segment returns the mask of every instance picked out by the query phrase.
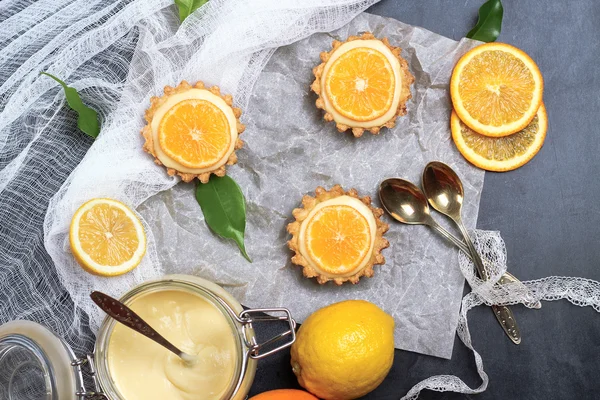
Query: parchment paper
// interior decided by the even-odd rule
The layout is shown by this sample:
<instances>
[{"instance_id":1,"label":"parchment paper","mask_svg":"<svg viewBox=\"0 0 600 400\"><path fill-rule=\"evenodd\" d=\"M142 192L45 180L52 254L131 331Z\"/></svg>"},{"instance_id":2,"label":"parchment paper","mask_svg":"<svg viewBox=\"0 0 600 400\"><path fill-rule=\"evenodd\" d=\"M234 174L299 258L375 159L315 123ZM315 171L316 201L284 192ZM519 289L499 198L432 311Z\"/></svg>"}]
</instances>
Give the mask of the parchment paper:
<instances>
[{"instance_id":1,"label":"parchment paper","mask_svg":"<svg viewBox=\"0 0 600 400\"><path fill-rule=\"evenodd\" d=\"M321 285L302 276L301 268L291 265L285 226L292 221L291 213L305 193L312 193L317 186L330 187L338 183L346 189L354 187L363 195L370 195L379 207L376 191L378 184L386 177L399 176L420 184L422 169L430 160L440 160L454 167L464 183L466 194L463 217L469 227L475 227L484 173L468 164L454 147L449 129L450 103L448 85L454 63L476 42L465 40L459 43L426 30L369 14L362 14L337 32L317 34L275 52L256 85L250 107L241 117L247 128L241 138L247 143L239 153L239 163L227 171L242 186L247 202L246 248L254 263L247 263L232 241L223 240L211 233L193 196L194 185L181 184L150 199L138 209L150 225L158 245L160 259L167 273L193 273L221 284L245 305L251 307L288 307L299 323L318 308L347 299L366 299L380 306L395 318L395 343L398 348L445 358L451 357L464 281L458 267L457 251L425 227L402 225L384 217L391 226L386 236L392 245L383 252L387 264L376 267L373 279L364 278L356 285ZM316 95L308 90L314 78L312 68L320 63L319 52L331 49L331 40L344 38L369 30L379 37L388 37L393 45L401 47L416 80L412 88L413 97L408 103L408 115L399 119L394 130L383 129L376 137L367 132L361 139L337 131L334 124L323 122L322 112L315 107Z\"/></svg>"}]
</instances>

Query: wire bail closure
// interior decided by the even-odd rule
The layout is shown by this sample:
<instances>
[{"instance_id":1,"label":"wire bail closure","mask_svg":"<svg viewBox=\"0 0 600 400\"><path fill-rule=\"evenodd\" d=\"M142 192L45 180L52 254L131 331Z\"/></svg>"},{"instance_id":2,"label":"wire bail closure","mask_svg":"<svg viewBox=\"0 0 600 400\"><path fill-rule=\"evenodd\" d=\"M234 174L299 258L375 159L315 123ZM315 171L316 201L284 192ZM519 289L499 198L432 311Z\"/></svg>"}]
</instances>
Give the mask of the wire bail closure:
<instances>
[{"instance_id":1,"label":"wire bail closure","mask_svg":"<svg viewBox=\"0 0 600 400\"><path fill-rule=\"evenodd\" d=\"M94 365L94 354L89 354L84 358L77 358L72 361L71 365L75 370L81 383L76 394L78 400L109 400L107 396L103 393L96 375L96 371ZM89 373L94 385L94 391L88 391L85 386L83 375L83 365L88 365Z\"/></svg>"},{"instance_id":2,"label":"wire bail closure","mask_svg":"<svg viewBox=\"0 0 600 400\"><path fill-rule=\"evenodd\" d=\"M289 310L285 308L248 309L236 314L230 306L218 297L217 299L235 320L242 325L242 334L245 345L247 349L244 353L242 361L242 367L239 378L233 393L237 393L241 387L248 367L248 363L250 359L259 360L291 346L296 341L296 334L295 329L297 325ZM253 331L253 324L261 322L274 322L276 321L287 321L289 329L259 344ZM269 350L268 346L285 340L289 336L289 340L278 346ZM264 348L268 348L266 352L260 352Z\"/></svg>"},{"instance_id":3,"label":"wire bail closure","mask_svg":"<svg viewBox=\"0 0 600 400\"><path fill-rule=\"evenodd\" d=\"M267 308L263 309L251 309L241 312L237 320L242 324L242 328L244 335L244 339L249 350L250 357L254 359L262 359L291 346L295 342L296 336L295 327L296 329L296 323L288 309L284 308ZM252 324L260 322L270 322L273 321L286 321L288 325L289 329L259 344L256 341L255 336L251 335L252 341L247 340L247 330L253 328ZM285 340L289 336L288 341L276 347L261 353L261 349L266 348L271 345ZM284 314L282 315L271 315L268 313L277 314Z\"/></svg>"}]
</instances>

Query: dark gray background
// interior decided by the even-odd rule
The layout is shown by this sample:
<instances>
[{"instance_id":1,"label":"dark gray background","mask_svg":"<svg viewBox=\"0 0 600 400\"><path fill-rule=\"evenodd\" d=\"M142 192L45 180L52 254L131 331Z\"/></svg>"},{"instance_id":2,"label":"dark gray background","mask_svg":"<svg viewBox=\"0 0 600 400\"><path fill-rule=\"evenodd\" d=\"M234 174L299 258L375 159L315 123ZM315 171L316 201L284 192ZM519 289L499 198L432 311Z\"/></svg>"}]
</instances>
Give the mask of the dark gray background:
<instances>
[{"instance_id":1,"label":"dark gray background","mask_svg":"<svg viewBox=\"0 0 600 400\"><path fill-rule=\"evenodd\" d=\"M600 2L596 0L559 1L555 0L504 0L504 19L502 33L498 41L510 43L524 50L538 63L545 80L544 99L549 118L549 129L544 147L530 163L515 171L500 174L486 173L478 223L478 228L500 230L507 246L510 270L523 281L552 275L585 277L600 281L600 157L599 131L600 121L600 22ZM580 308L563 300L555 302L545 302L538 312L519 306L513 308L523 335L523 343L516 347L506 337L488 309L480 307L471 311L469 321L475 347L482 356L490 381L487 391L477 396L423 392L422 399L600 399L600 315L590 308ZM477 22L477 11L484 0L384 0L371 8L370 12L422 27L457 40L464 36ZM365 399L399 399L416 383L432 375L451 374L459 376L472 387L479 385L473 358L457 338L452 358L448 361L397 350L393 367L385 382ZM251 395L275 388L298 387L289 364L289 352L261 361Z\"/></svg>"}]
</instances>

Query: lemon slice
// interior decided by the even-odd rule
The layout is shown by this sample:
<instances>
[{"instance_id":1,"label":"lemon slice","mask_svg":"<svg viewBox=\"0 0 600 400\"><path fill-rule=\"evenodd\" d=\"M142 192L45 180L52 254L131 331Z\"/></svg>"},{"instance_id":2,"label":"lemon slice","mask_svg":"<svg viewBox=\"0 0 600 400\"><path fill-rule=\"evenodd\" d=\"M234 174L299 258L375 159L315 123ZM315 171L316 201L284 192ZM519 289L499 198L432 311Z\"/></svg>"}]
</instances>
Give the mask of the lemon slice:
<instances>
[{"instance_id":1,"label":"lemon slice","mask_svg":"<svg viewBox=\"0 0 600 400\"><path fill-rule=\"evenodd\" d=\"M125 274L139 265L146 251L146 236L142 224L133 211L121 202L106 198L92 199L78 209L73 217L70 228L70 240L71 248L75 258L84 270L93 274L104 276L115 276Z\"/></svg>"},{"instance_id":2,"label":"lemon slice","mask_svg":"<svg viewBox=\"0 0 600 400\"><path fill-rule=\"evenodd\" d=\"M460 120L456 112L452 111L451 122L452 137L461 154L470 162L480 168L490 171L501 172L513 170L523 165L533 158L541 148L546 137L547 125L547 117L545 108L542 104L533 120L522 130L509 136L494 138L479 134L468 127Z\"/></svg>"}]
</instances>

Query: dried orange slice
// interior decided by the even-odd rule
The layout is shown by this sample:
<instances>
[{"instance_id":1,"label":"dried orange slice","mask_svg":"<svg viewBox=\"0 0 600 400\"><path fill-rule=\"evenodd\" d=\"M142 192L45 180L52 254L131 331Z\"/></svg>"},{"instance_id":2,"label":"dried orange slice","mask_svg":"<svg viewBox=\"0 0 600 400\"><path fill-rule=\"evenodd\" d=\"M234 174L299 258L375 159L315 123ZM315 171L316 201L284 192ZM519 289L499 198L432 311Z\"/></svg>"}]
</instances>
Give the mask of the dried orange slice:
<instances>
[{"instance_id":1,"label":"dried orange slice","mask_svg":"<svg viewBox=\"0 0 600 400\"><path fill-rule=\"evenodd\" d=\"M306 277L316 277L319 283L323 284L331 280L340 285L347 281L357 283L362 276L372 277L374 264L383 264L385 260L380 251L390 244L382 237L389 227L378 218L384 213L381 209L372 207L368 196L360 199L355 189L345 192L338 184L328 191L321 187L316 189L316 197L303 196L303 208L294 209L293 214L296 221L288 225L287 229L293 236L287 245L295 252L292 262L303 267L303 272Z\"/></svg>"},{"instance_id":2,"label":"dried orange slice","mask_svg":"<svg viewBox=\"0 0 600 400\"><path fill-rule=\"evenodd\" d=\"M333 62L326 77L326 93L334 108L341 114L356 121L369 121L379 117L386 113L391 107L394 95L395 81L394 72L388 59L382 52L368 47L358 47L347 51Z\"/></svg>"},{"instance_id":3,"label":"dried orange slice","mask_svg":"<svg viewBox=\"0 0 600 400\"><path fill-rule=\"evenodd\" d=\"M546 137L547 125L547 116L545 108L542 103L533 119L523 130L508 136L495 138L482 135L475 132L463 123L455 112L452 112L451 123L452 137L461 154L470 162L480 168L490 171L501 172L513 170L525 164L535 156L541 148Z\"/></svg>"},{"instance_id":4,"label":"dried orange slice","mask_svg":"<svg viewBox=\"0 0 600 400\"><path fill-rule=\"evenodd\" d=\"M223 177L226 173L226 165L233 165L238 161L235 151L243 146L243 142L237 137L246 129L239 121L241 110L232 106L233 100L230 95L222 95L218 87L206 88L202 82L191 85L184 81L174 88L167 86L164 90L164 97L151 97L151 106L145 113L147 124L141 132L145 139L144 150L154 156L157 164L166 166L169 175L179 175L185 183L197 178L203 183L208 182L211 174Z\"/></svg>"},{"instance_id":5,"label":"dried orange slice","mask_svg":"<svg viewBox=\"0 0 600 400\"><path fill-rule=\"evenodd\" d=\"M459 60L453 71L450 86L451 95L454 108L460 119L473 130L483 135L494 137L506 136L524 129L535 116L542 102L543 86L543 78L536 63L523 51L504 43L488 43L471 49Z\"/></svg>"},{"instance_id":6,"label":"dried orange slice","mask_svg":"<svg viewBox=\"0 0 600 400\"><path fill-rule=\"evenodd\" d=\"M141 262L146 250L146 236L142 224L134 212L121 202L111 199L101 198L91 200L84 204L76 211L70 226L70 242L72 251L79 264L88 272L103 276L112 276L121 275L132 270Z\"/></svg>"},{"instance_id":7,"label":"dried orange slice","mask_svg":"<svg viewBox=\"0 0 600 400\"><path fill-rule=\"evenodd\" d=\"M231 141L230 129L226 115L216 106L207 100L189 99L178 103L169 110L163 117L159 126L159 143L164 152L172 159L189 168L204 168L212 166L224 157L229 149Z\"/></svg>"},{"instance_id":8,"label":"dried orange slice","mask_svg":"<svg viewBox=\"0 0 600 400\"><path fill-rule=\"evenodd\" d=\"M322 63L313 69L315 80L311 86L312 90L319 95L316 104L318 108L325 110L324 120L335 121L339 132L351 129L354 136L359 137L367 130L376 135L384 127L393 128L397 117L406 114L406 101L411 98L410 87L414 80L408 69L408 64L400 55L401 49L390 45L387 38L380 40L370 33L365 33L359 37L351 35L345 42L333 41L332 51L320 53Z\"/></svg>"}]
</instances>

